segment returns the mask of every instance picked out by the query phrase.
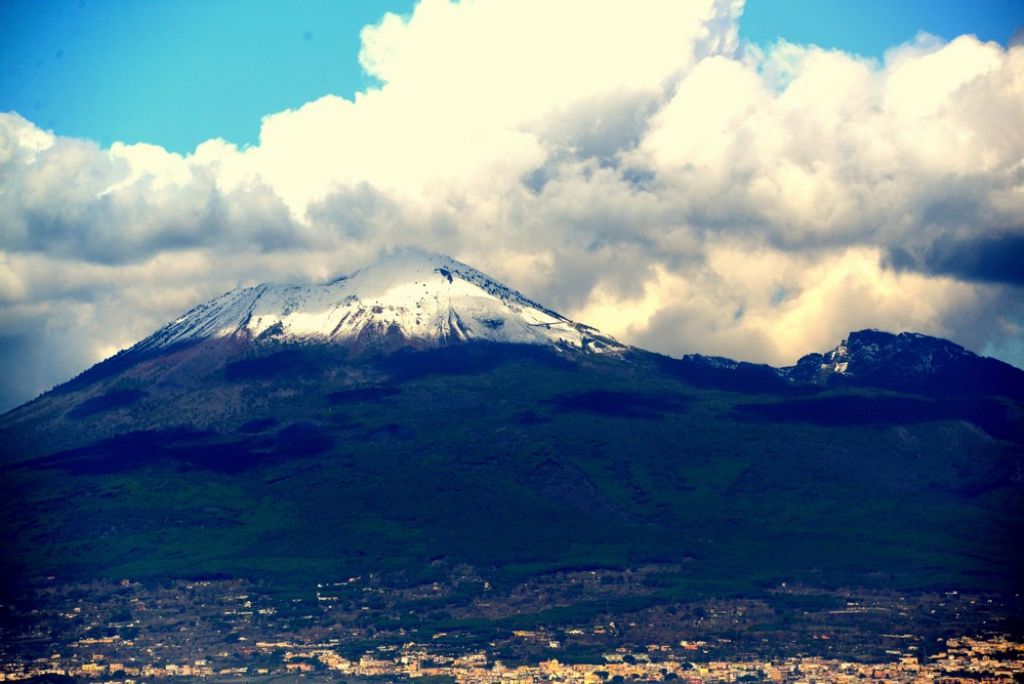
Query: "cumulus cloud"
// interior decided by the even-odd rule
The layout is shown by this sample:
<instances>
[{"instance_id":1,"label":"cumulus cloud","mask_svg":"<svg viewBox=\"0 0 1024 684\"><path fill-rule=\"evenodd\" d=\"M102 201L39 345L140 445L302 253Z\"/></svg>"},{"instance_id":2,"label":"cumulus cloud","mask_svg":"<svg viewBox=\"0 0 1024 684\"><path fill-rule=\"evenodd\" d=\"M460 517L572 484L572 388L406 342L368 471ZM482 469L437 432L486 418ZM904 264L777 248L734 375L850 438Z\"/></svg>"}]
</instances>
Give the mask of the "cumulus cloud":
<instances>
[{"instance_id":1,"label":"cumulus cloud","mask_svg":"<svg viewBox=\"0 0 1024 684\"><path fill-rule=\"evenodd\" d=\"M452 254L569 314L631 342L671 354L699 351L781 364L835 344L848 330L864 327L921 330L1024 364L1019 258L1024 230L1024 46L1003 47L965 36L946 42L924 34L877 60L785 42L763 49L739 43L740 0L648 0L631 4L526 0L423 0L409 17L388 16L364 30L360 63L383 84L348 100L332 95L263 119L259 144L245 149L214 139L183 156L149 145L97 146L89 141L56 137L15 114L0 115L0 360L8 384L0 390L0 406L10 406L142 336L191 305L235 286L266 280L322 280L373 260L382 249L407 243Z\"/></svg>"},{"instance_id":2,"label":"cumulus cloud","mask_svg":"<svg viewBox=\"0 0 1024 684\"><path fill-rule=\"evenodd\" d=\"M159 252L199 246L224 247L231 245L266 250L303 241L303 228L294 222L278 194L256 177L226 185L218 176L218 164L202 154L185 157L152 145L115 143L110 149L101 149L90 141L56 137L40 130L16 114L0 114L0 223L3 227L1 249L12 252L35 252L99 263L126 263L146 258Z\"/></svg>"},{"instance_id":3,"label":"cumulus cloud","mask_svg":"<svg viewBox=\"0 0 1024 684\"><path fill-rule=\"evenodd\" d=\"M975 308L989 296L974 285L949 278L934 278L915 273L898 273L883 267L877 248L856 247L818 252L787 252L766 246L754 248L743 242L724 243L708 247L706 261L698 267L671 272L659 266L639 297L624 297L599 285L584 312L594 321L609 328L624 328L625 335L645 347L675 355L678 349L789 364L804 352L829 349L850 330L877 326L880 320L893 329L925 329L934 334L958 337L956 328L948 324L958 311Z\"/></svg>"}]
</instances>

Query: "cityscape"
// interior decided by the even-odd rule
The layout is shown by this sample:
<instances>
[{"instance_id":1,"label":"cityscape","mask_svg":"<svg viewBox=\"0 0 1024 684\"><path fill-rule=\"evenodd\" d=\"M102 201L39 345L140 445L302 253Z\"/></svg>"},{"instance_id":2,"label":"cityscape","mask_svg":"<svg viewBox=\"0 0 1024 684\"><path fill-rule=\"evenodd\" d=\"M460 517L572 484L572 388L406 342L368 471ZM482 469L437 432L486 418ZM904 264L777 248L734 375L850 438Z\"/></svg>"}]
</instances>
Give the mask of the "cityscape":
<instances>
[{"instance_id":1,"label":"cityscape","mask_svg":"<svg viewBox=\"0 0 1024 684\"><path fill-rule=\"evenodd\" d=\"M42 586L30 609L4 604L0 676L5 681L59 681L59 677L116 682L200 679L213 682L272 681L297 677L312 681L382 682L409 679L425 682L483 683L664 681L713 682L1019 682L1024 675L1024 643L1015 626L1000 618L1010 608L993 597L948 593L901 596L888 592L831 592L799 587L778 587L778 603L761 599L708 600L621 613L595 612L589 619L562 624L540 620L530 628L498 621L488 628L471 629L469 620L450 621L449 633L422 626L397 626L396 611L411 614L429 610L465 615L483 603L498 613L521 610L523 593L538 593L536 585L497 590L463 567L446 582L399 588L379 577L357 577L318 586L309 596L280 597L242 580L174 581L151 587L132 582ZM568 578L569 585L593 582L583 593L593 597L598 587L618 586L618 595L655 568L633 573L587 571ZM481 591L472 597L464 590L469 583ZM665 618L668 609L682 618L674 622ZM555 606L560 597L542 590Z\"/></svg>"}]
</instances>

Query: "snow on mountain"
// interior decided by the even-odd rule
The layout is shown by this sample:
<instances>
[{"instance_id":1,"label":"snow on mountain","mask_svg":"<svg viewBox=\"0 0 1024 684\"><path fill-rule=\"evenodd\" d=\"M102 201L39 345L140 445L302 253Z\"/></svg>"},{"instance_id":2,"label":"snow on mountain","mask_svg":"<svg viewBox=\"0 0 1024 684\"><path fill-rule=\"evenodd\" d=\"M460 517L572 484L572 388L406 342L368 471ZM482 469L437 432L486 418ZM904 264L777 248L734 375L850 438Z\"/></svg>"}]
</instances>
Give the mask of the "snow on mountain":
<instances>
[{"instance_id":1,"label":"snow on mountain","mask_svg":"<svg viewBox=\"0 0 1024 684\"><path fill-rule=\"evenodd\" d=\"M395 251L375 264L322 285L265 284L234 290L196 307L136 345L133 351L154 351L208 339L229 337L262 341L343 343L357 348L390 349L405 347L435 347L463 341L488 341L505 343L549 345L592 352L620 352L626 348L608 335L568 319L474 269L447 256L410 249Z\"/></svg>"},{"instance_id":2,"label":"snow on mountain","mask_svg":"<svg viewBox=\"0 0 1024 684\"><path fill-rule=\"evenodd\" d=\"M934 395L998 395L1024 400L1024 371L996 359L980 356L948 340L912 332L892 333L870 329L852 332L835 348L827 352L805 355L794 366L779 369L780 373L791 381L831 386L861 386Z\"/></svg>"},{"instance_id":3,"label":"snow on mountain","mask_svg":"<svg viewBox=\"0 0 1024 684\"><path fill-rule=\"evenodd\" d=\"M786 391L800 386L841 387L866 387L934 396L1002 396L1024 402L1024 371L996 359L980 356L951 341L914 332L893 333L872 329L852 332L835 347L823 353L813 353L803 356L794 365L780 368L699 354L687 354L671 367L673 372L694 385L752 392Z\"/></svg>"},{"instance_id":4,"label":"snow on mountain","mask_svg":"<svg viewBox=\"0 0 1024 684\"><path fill-rule=\"evenodd\" d=\"M809 354L801 358L795 366L783 370L791 377L803 380L823 380L833 375L870 376L878 374L924 376L937 371L951 363L960 362L978 358L975 354L949 341L911 332L896 334L869 329L853 332L835 348L823 354Z\"/></svg>"}]
</instances>

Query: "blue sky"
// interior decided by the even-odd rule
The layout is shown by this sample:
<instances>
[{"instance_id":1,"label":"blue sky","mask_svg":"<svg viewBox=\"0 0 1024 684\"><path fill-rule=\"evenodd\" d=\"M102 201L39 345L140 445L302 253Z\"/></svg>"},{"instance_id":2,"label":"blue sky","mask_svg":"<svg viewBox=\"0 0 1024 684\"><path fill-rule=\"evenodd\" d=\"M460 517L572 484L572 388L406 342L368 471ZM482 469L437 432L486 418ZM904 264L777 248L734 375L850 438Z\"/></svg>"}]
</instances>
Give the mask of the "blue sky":
<instances>
[{"instance_id":1,"label":"blue sky","mask_svg":"<svg viewBox=\"0 0 1024 684\"><path fill-rule=\"evenodd\" d=\"M297 106L329 93L349 98L372 83L357 63L360 27L377 21L387 11L405 15L413 8L413 0L306 0L290 3L261 0L237 0L156 2L152 0L7 0L0 3L0 111L16 111L38 125L61 134L89 138L107 146L114 141L158 143L173 151L188 152L205 139L222 137L238 144L256 143L261 116ZM1024 0L749 0L739 25L743 38L766 46L779 38L878 57L889 47L912 39L919 30L948 39L966 33L1005 44L1016 28L1024 24Z\"/></svg>"},{"instance_id":2,"label":"blue sky","mask_svg":"<svg viewBox=\"0 0 1024 684\"><path fill-rule=\"evenodd\" d=\"M42 126L63 134L90 138L107 145L115 140L157 143L176 151L190 151L202 140L219 136L240 143L255 143L262 115L301 105L328 93L350 97L370 83L357 62L360 27L378 20L385 11L408 12L413 3L388 0L273 2L266 0L237 0L158 2L151 0L14 0L0 5L0 71L3 75L0 111L14 110Z\"/></svg>"},{"instance_id":3,"label":"blue sky","mask_svg":"<svg viewBox=\"0 0 1024 684\"><path fill-rule=\"evenodd\" d=\"M962 34L976 34L980 39L996 41L1005 45L1017 27L1024 25L1024 0L749 0L740 23L742 36L758 44L770 43L780 36L794 43L811 43L866 55L880 57L889 47L911 40L918 31L924 31L948 40Z\"/></svg>"}]
</instances>

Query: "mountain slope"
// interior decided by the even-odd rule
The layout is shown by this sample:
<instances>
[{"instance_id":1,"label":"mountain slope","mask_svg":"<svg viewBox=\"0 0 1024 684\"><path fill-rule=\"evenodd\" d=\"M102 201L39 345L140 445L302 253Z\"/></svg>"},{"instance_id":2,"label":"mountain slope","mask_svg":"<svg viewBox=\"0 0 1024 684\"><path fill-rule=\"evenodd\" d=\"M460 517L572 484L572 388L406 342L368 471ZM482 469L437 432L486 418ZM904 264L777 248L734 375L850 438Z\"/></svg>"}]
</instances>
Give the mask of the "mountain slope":
<instances>
[{"instance_id":1,"label":"mountain slope","mask_svg":"<svg viewBox=\"0 0 1024 684\"><path fill-rule=\"evenodd\" d=\"M256 383L280 379L339 388L386 379L380 360L400 352L479 344L549 350L568 359L593 355L622 356L630 349L594 328L574 322L468 266L446 256L410 249L393 251L370 266L322 285L261 285L235 290L195 307L146 338L24 406L12 410L0 422L0 433L7 433L13 453L24 455L68 447L134 429L159 429L184 423L199 428L220 427L266 403L268 397L251 389Z\"/></svg>"},{"instance_id":2,"label":"mountain slope","mask_svg":"<svg viewBox=\"0 0 1024 684\"><path fill-rule=\"evenodd\" d=\"M280 583L316 581L381 570L429 574L433 559L485 568L496 577L520 577L564 567L627 567L652 562L679 566L670 592L751 592L781 581L1010 590L1024 575L1013 541L1024 533L1022 406L1010 398L907 394L863 386L799 383L776 369L715 359L675 360L605 341L595 354L597 334L456 263L422 255L383 270L368 269L328 286L243 290L190 312L133 348L0 419L0 567L9 588L47 573L66 578L240 576Z\"/></svg>"}]
</instances>

